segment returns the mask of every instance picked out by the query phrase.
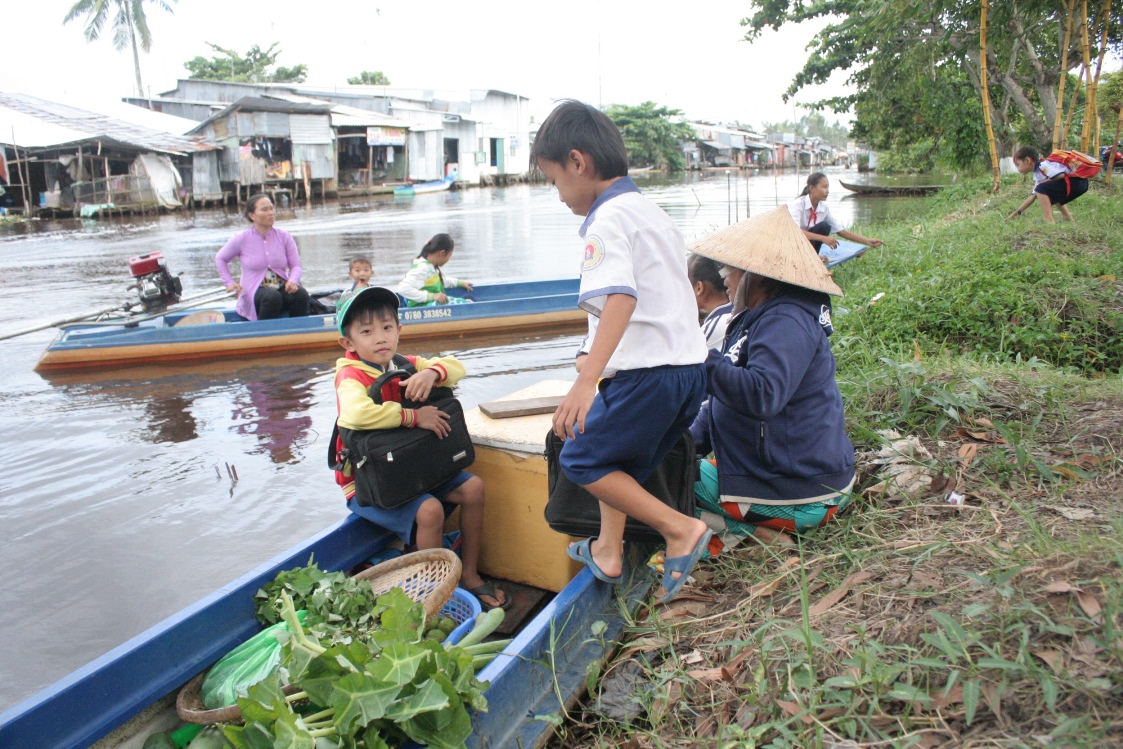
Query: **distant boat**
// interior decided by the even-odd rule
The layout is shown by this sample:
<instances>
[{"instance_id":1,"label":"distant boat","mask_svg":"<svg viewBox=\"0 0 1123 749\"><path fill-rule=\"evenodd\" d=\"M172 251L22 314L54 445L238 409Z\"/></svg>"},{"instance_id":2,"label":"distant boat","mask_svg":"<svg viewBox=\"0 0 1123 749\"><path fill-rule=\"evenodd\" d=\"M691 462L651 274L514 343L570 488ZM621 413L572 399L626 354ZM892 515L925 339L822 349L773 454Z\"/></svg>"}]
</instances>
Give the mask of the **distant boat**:
<instances>
[{"instance_id":1,"label":"distant boat","mask_svg":"<svg viewBox=\"0 0 1123 749\"><path fill-rule=\"evenodd\" d=\"M456 180L456 175L452 174L439 181L434 181L401 186L394 189L393 193L397 196L408 196L417 194L437 192L448 190Z\"/></svg>"},{"instance_id":2,"label":"distant boat","mask_svg":"<svg viewBox=\"0 0 1123 749\"><path fill-rule=\"evenodd\" d=\"M863 195L929 195L943 189L944 185L908 185L898 186L858 184L852 184L839 180L840 184L848 190Z\"/></svg>"}]
</instances>

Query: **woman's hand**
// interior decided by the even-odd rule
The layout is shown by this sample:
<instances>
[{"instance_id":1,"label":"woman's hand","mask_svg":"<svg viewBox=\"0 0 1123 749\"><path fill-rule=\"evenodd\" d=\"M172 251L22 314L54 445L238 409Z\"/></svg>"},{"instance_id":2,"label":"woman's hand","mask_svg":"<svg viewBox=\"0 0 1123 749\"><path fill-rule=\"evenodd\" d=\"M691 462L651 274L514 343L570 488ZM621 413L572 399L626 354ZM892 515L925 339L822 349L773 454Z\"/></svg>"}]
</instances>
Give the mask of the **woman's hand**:
<instances>
[{"instance_id":1,"label":"woman's hand","mask_svg":"<svg viewBox=\"0 0 1123 749\"><path fill-rule=\"evenodd\" d=\"M838 244L838 240L831 236L823 236L821 240L823 244L825 244L833 249L837 249Z\"/></svg>"},{"instance_id":2,"label":"woman's hand","mask_svg":"<svg viewBox=\"0 0 1123 749\"><path fill-rule=\"evenodd\" d=\"M409 399L418 402L423 402L427 400L433 387L440 377L440 373L434 368L428 368L415 374L403 381L405 396Z\"/></svg>"},{"instance_id":3,"label":"woman's hand","mask_svg":"<svg viewBox=\"0 0 1123 749\"><path fill-rule=\"evenodd\" d=\"M433 299L439 304L448 304L448 296L443 293L437 293Z\"/></svg>"},{"instance_id":4,"label":"woman's hand","mask_svg":"<svg viewBox=\"0 0 1123 749\"><path fill-rule=\"evenodd\" d=\"M451 428L448 422L449 415L441 411L434 406L425 406L416 410L417 418L416 428L428 429L436 434L438 438L442 439L450 433Z\"/></svg>"},{"instance_id":5,"label":"woman's hand","mask_svg":"<svg viewBox=\"0 0 1123 749\"><path fill-rule=\"evenodd\" d=\"M579 378L573 385L555 412L553 419L553 431L560 439L575 438L574 422L579 433L584 433L585 418L593 403L597 390L595 381L590 384L586 384Z\"/></svg>"},{"instance_id":6,"label":"woman's hand","mask_svg":"<svg viewBox=\"0 0 1123 749\"><path fill-rule=\"evenodd\" d=\"M228 293L236 294L240 294L242 290L242 287L240 283L234 283L226 287Z\"/></svg>"},{"instance_id":7,"label":"woman's hand","mask_svg":"<svg viewBox=\"0 0 1123 749\"><path fill-rule=\"evenodd\" d=\"M885 243L881 240L877 239L869 239L867 244L871 247L880 247Z\"/></svg>"},{"instance_id":8,"label":"woman's hand","mask_svg":"<svg viewBox=\"0 0 1123 749\"><path fill-rule=\"evenodd\" d=\"M291 280L285 282L283 289L287 293L295 293L299 289L299 285Z\"/></svg>"}]
</instances>

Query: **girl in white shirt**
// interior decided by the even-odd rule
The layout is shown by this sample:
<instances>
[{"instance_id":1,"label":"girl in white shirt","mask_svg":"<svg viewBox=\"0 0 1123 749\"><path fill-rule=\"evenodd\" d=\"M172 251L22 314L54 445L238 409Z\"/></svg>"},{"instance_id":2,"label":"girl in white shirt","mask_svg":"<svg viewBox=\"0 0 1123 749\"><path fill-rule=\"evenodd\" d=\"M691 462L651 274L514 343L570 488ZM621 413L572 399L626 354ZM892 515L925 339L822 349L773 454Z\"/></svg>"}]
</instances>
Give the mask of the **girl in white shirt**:
<instances>
[{"instance_id":1,"label":"girl in white shirt","mask_svg":"<svg viewBox=\"0 0 1123 749\"><path fill-rule=\"evenodd\" d=\"M1033 173L1035 185L1029 197L1006 218L1011 219L1021 214L1035 202L1039 203L1042 209L1044 220L1049 223L1054 223L1053 206L1057 206L1063 218L1070 222L1074 220L1066 205L1088 191L1088 179L1070 176L1071 170L1063 164L1043 159L1036 149L1030 146L1022 146L1015 154L1013 159L1016 168L1021 174Z\"/></svg>"},{"instance_id":2,"label":"girl in white shirt","mask_svg":"<svg viewBox=\"0 0 1123 749\"><path fill-rule=\"evenodd\" d=\"M837 248L838 241L829 235L836 234L848 240L872 247L878 247L883 244L882 240L865 237L846 230L835 220L825 202L829 192L829 181L825 174L818 172L810 174L799 199L788 204L789 213L817 252L823 243L832 248Z\"/></svg>"}]
</instances>

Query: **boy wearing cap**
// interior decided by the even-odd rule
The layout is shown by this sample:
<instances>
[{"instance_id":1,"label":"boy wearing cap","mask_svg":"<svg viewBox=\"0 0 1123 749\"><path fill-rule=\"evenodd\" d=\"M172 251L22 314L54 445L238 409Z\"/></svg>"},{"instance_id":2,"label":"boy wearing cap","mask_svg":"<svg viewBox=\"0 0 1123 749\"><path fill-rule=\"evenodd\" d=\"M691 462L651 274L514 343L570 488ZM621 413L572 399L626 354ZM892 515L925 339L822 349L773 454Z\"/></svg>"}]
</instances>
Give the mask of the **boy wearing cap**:
<instances>
[{"instance_id":1,"label":"boy wearing cap","mask_svg":"<svg viewBox=\"0 0 1123 749\"><path fill-rule=\"evenodd\" d=\"M382 287L367 287L342 301L336 313L341 345L347 353L337 360L335 381L339 427L355 430L390 429L399 427L429 429L441 438L449 434L448 416L436 407L402 408L402 396L418 402L426 401L433 386L452 386L466 374L463 365L452 356L430 359L406 356L418 372L404 380L387 382L382 389L382 404L374 402L367 390L390 367L399 347L398 295ZM456 504L460 506L462 586L478 597L486 608L509 605L505 594L481 578L477 568L483 525L484 489L482 479L463 471L442 485L394 509L360 506L355 498L355 486L351 464L347 461L335 474L351 512L397 534L407 544L413 543L418 549L441 548L443 523ZM342 438L338 438L335 448L337 454L343 450Z\"/></svg>"},{"instance_id":2,"label":"boy wearing cap","mask_svg":"<svg viewBox=\"0 0 1123 749\"><path fill-rule=\"evenodd\" d=\"M622 581L622 539L626 517L631 516L659 531L667 542L663 601L670 601L678 592L703 552L710 535L704 523L668 507L641 486L683 434L699 408L704 391L706 344L697 323L697 310L686 269L686 248L682 235L667 215L640 192L627 174L627 153L620 132L606 115L590 106L573 100L561 102L541 125L530 156L574 214L586 217L579 232L585 244L578 304L597 320L590 328L587 355L579 357L579 376L553 417L554 432L566 441L559 458L566 476L601 501L600 536L570 546L569 555L587 566L598 579L611 583Z\"/></svg>"}]
</instances>

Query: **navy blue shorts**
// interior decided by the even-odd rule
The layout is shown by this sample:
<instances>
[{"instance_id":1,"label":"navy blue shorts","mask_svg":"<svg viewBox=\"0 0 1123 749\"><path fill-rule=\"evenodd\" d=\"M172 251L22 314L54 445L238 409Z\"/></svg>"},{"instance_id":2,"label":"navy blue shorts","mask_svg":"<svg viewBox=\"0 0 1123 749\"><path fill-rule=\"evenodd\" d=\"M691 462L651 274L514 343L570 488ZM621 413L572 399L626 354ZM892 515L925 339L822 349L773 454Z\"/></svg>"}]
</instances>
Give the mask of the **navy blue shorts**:
<instances>
[{"instance_id":1,"label":"navy blue shorts","mask_svg":"<svg viewBox=\"0 0 1123 749\"><path fill-rule=\"evenodd\" d=\"M566 476L577 485L586 486L615 471L623 471L641 483L649 477L692 423L700 408L705 392L705 369L703 364L619 371L614 377L601 381L598 393L586 417L584 433L575 432L575 438L567 440L560 453L560 465Z\"/></svg>"},{"instance_id":2,"label":"navy blue shorts","mask_svg":"<svg viewBox=\"0 0 1123 749\"><path fill-rule=\"evenodd\" d=\"M457 475L435 488L431 492L425 493L394 509L384 509L376 507L359 506L353 496L347 502L347 507L350 512L394 533L407 544L412 544L416 528L414 520L420 506L430 497L434 497L442 502L446 518L454 511L457 505L445 501L448 495L474 476L470 473L461 471Z\"/></svg>"},{"instance_id":3,"label":"navy blue shorts","mask_svg":"<svg viewBox=\"0 0 1123 749\"><path fill-rule=\"evenodd\" d=\"M1086 193L1089 185L1087 178L1071 178L1067 180L1051 180L1038 183L1034 189L1035 193L1045 195L1049 197L1052 205L1064 205Z\"/></svg>"}]
</instances>

